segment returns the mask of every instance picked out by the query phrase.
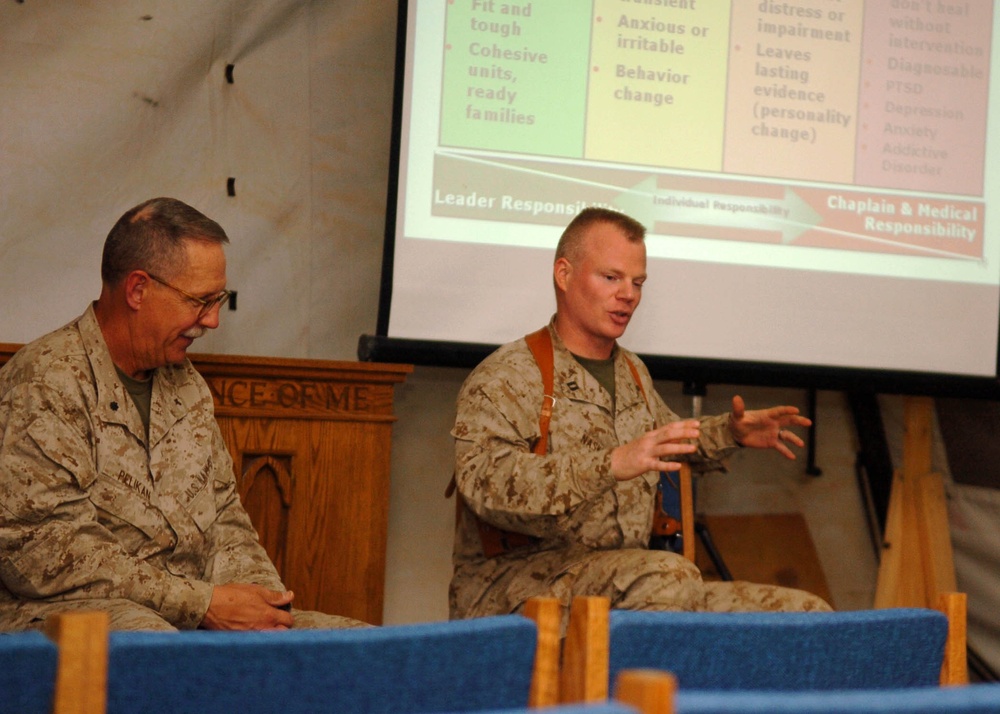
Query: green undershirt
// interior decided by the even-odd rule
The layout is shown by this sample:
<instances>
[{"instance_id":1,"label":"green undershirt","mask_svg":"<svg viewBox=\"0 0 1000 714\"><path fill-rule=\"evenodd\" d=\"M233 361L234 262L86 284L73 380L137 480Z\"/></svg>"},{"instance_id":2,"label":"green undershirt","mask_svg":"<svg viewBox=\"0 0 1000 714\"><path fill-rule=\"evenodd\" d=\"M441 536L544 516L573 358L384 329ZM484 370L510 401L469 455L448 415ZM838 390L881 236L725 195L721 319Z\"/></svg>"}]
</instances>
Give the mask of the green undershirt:
<instances>
[{"instance_id":1,"label":"green undershirt","mask_svg":"<svg viewBox=\"0 0 1000 714\"><path fill-rule=\"evenodd\" d=\"M147 437L148 438L150 419L152 387L153 383L152 377L145 380L138 380L131 377L116 367L116 370L126 390L130 395L140 415Z\"/></svg>"},{"instance_id":2,"label":"green undershirt","mask_svg":"<svg viewBox=\"0 0 1000 714\"><path fill-rule=\"evenodd\" d=\"M604 359L591 359L578 356L574 354L573 356L581 366L585 368L599 383L609 394L611 398L612 410L614 410L615 398L615 360L614 356Z\"/></svg>"}]
</instances>

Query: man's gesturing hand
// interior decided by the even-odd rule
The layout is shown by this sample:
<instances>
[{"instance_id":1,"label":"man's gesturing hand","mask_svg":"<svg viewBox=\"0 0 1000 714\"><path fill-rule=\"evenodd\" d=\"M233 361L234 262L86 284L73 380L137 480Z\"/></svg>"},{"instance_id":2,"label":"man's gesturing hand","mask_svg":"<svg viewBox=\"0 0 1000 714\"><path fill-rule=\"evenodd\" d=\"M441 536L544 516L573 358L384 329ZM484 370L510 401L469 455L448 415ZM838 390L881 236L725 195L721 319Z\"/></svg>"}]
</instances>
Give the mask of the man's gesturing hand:
<instances>
[{"instance_id":1,"label":"man's gesturing hand","mask_svg":"<svg viewBox=\"0 0 1000 714\"><path fill-rule=\"evenodd\" d=\"M734 439L743 446L757 448L774 448L788 459L796 459L788 444L801 448L805 444L798 435L786 427L792 426L807 427L811 425L811 420L799 414L799 410L792 406L779 406L758 410L746 410L743 399L738 395L733 397L733 409L730 416L729 426Z\"/></svg>"},{"instance_id":2,"label":"man's gesturing hand","mask_svg":"<svg viewBox=\"0 0 1000 714\"><path fill-rule=\"evenodd\" d=\"M648 432L636 439L614 449L611 454L611 474L619 481L629 480L649 471L672 471L680 468L681 463L668 460L671 456L693 453L696 449L696 442L699 436L699 420L679 420Z\"/></svg>"}]
</instances>

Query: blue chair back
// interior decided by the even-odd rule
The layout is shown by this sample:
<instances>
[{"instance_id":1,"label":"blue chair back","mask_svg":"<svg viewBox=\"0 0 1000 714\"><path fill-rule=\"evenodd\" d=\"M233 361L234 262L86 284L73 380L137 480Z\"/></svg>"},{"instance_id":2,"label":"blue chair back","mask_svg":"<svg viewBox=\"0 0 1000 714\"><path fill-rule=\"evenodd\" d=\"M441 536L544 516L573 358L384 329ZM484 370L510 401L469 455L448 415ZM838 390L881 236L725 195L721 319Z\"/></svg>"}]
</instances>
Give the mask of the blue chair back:
<instances>
[{"instance_id":1,"label":"blue chair back","mask_svg":"<svg viewBox=\"0 0 1000 714\"><path fill-rule=\"evenodd\" d=\"M677 678L680 689L803 690L876 689L938 685L948 627L946 615L932 609L904 608L828 613L695 613L612 611L609 618L609 681L613 683L622 670L648 668L671 671Z\"/></svg>"},{"instance_id":2,"label":"blue chair back","mask_svg":"<svg viewBox=\"0 0 1000 714\"><path fill-rule=\"evenodd\" d=\"M893 690L798 692L716 692L678 691L675 701L676 714L901 714L995 714L1000 711L1000 684L993 683L951 687L923 687Z\"/></svg>"},{"instance_id":3,"label":"blue chair back","mask_svg":"<svg viewBox=\"0 0 1000 714\"><path fill-rule=\"evenodd\" d=\"M40 632L32 631L6 634L0 634L0 714L48 714L52 711L58 662L58 653L56 645Z\"/></svg>"},{"instance_id":4,"label":"blue chair back","mask_svg":"<svg viewBox=\"0 0 1000 714\"><path fill-rule=\"evenodd\" d=\"M392 712L401 713L466 712L527 706L537 639L536 623L524 617L515 615L458 621L352 630L295 630L279 632L111 632L109 644L108 714L232 712L236 714L338 712Z\"/></svg>"}]
</instances>

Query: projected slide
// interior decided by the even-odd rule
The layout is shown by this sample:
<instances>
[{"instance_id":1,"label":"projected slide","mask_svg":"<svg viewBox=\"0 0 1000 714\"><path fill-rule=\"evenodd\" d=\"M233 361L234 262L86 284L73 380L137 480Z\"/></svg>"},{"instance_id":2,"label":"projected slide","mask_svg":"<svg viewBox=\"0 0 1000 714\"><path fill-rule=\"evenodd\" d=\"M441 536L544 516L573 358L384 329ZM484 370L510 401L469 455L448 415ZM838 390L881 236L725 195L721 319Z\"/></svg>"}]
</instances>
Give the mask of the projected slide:
<instances>
[{"instance_id":1,"label":"projected slide","mask_svg":"<svg viewBox=\"0 0 1000 714\"><path fill-rule=\"evenodd\" d=\"M550 302L536 309L528 296L544 278L509 286L531 261L545 262L536 249L551 250L568 220L587 205L612 206L646 224L650 279L638 321L628 335L629 347L652 354L985 375L996 374L1000 247L996 225L1000 196L1000 163L995 159L1000 130L997 72L993 67L994 3L981 0L410 0L407 37L390 336L501 342L517 336L525 315L551 310ZM455 295L426 283L438 271L437 260L460 276ZM758 314L783 315L775 325L754 324L733 315L734 304ZM452 306L446 325L433 310L436 297ZM514 306L499 316L485 308L492 303Z\"/></svg>"},{"instance_id":2,"label":"projected slide","mask_svg":"<svg viewBox=\"0 0 1000 714\"><path fill-rule=\"evenodd\" d=\"M816 7L775 1L630 3L619 0L567 3L458 0L446 5L439 149L435 154L432 214L504 221L562 223L583 204L607 204L626 210L659 234L974 259L983 257L983 188L992 3L985 2L825 2ZM649 172L610 171L600 163L652 167ZM498 191L512 173L521 174L519 191ZM510 154L565 158L571 163L542 163ZM749 175L776 179L763 188L740 178ZM959 194L944 200L919 197L922 193ZM505 157L485 158L479 150L505 152ZM668 20L656 6L675 8ZM800 181L836 184L817 189Z\"/></svg>"}]
</instances>

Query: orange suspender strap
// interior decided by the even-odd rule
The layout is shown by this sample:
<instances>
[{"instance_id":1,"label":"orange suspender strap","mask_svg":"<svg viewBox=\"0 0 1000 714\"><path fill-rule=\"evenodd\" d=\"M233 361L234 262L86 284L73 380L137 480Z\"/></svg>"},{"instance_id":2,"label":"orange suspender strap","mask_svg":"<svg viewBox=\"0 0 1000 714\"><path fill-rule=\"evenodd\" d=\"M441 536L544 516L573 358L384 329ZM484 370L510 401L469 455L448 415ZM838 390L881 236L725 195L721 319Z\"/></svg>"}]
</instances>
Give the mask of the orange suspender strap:
<instances>
[{"instance_id":1,"label":"orange suspender strap","mask_svg":"<svg viewBox=\"0 0 1000 714\"><path fill-rule=\"evenodd\" d=\"M629 368L635 382L639 390L647 404L647 407L653 415L652 409L649 405L649 401L643 386L637 369L632 361L626 356L625 360ZM655 420L655 413L654 418Z\"/></svg>"},{"instance_id":2,"label":"orange suspender strap","mask_svg":"<svg viewBox=\"0 0 1000 714\"><path fill-rule=\"evenodd\" d=\"M526 336L525 340L540 369L543 383L543 402L539 422L540 435L532 452L542 456L547 453L547 443L552 410L555 401L554 392L554 351L552 346L551 337L547 328L543 328ZM648 399L635 364L626 355L625 359L633 378L651 413L652 409L649 405Z\"/></svg>"},{"instance_id":3,"label":"orange suspender strap","mask_svg":"<svg viewBox=\"0 0 1000 714\"><path fill-rule=\"evenodd\" d=\"M555 400L553 393L554 389L554 359L551 338L547 328L544 327L535 332L525 336L525 340L539 368L543 384L543 400L539 422L539 438L532 447L532 452L537 455L546 455L549 425ZM457 489L454 473L445 493L445 497L449 498ZM632 370L641 389L635 369L630 363Z\"/></svg>"},{"instance_id":4,"label":"orange suspender strap","mask_svg":"<svg viewBox=\"0 0 1000 714\"><path fill-rule=\"evenodd\" d=\"M554 361L551 337L546 327L525 336L525 340L539 368L543 384L543 399L539 422L539 436L532 448L532 452L537 455L547 454L548 433L554 401ZM484 555L489 558L495 557L515 549L537 543L537 538L526 534L505 530L484 522L469 511L476 520Z\"/></svg>"},{"instance_id":5,"label":"orange suspender strap","mask_svg":"<svg viewBox=\"0 0 1000 714\"><path fill-rule=\"evenodd\" d=\"M554 392L554 353L550 334L546 326L539 330L526 336L525 340L539 368L543 384L543 398L539 421L539 437L531 450L537 455L545 455L547 450L549 426L555 401Z\"/></svg>"}]
</instances>

